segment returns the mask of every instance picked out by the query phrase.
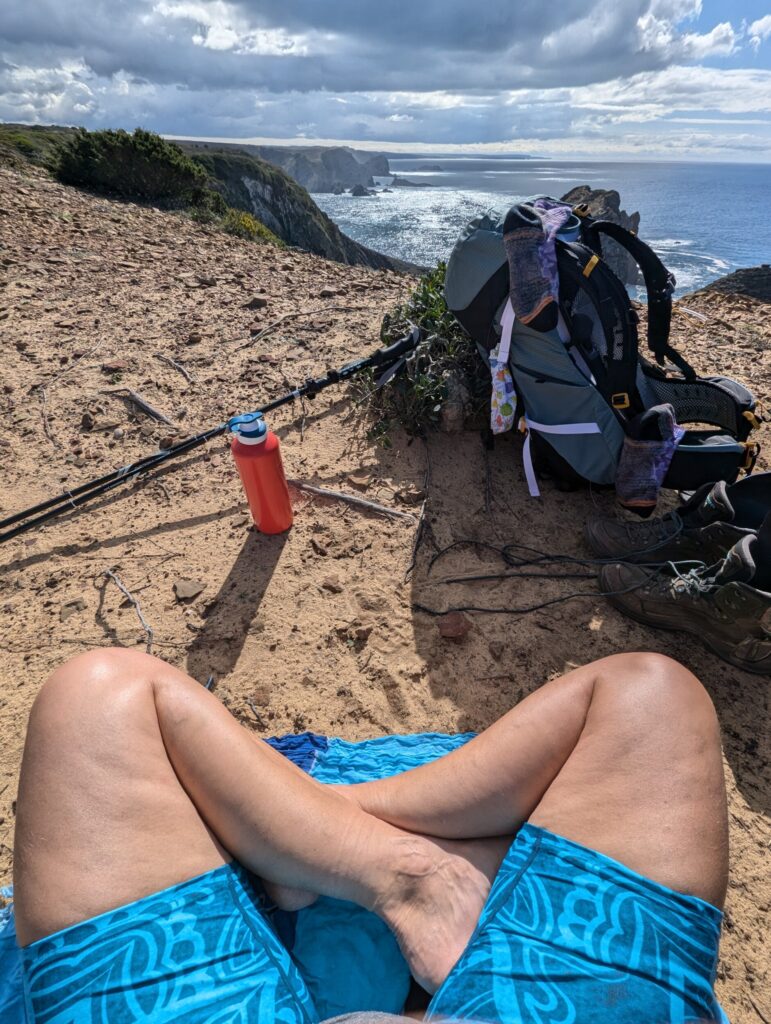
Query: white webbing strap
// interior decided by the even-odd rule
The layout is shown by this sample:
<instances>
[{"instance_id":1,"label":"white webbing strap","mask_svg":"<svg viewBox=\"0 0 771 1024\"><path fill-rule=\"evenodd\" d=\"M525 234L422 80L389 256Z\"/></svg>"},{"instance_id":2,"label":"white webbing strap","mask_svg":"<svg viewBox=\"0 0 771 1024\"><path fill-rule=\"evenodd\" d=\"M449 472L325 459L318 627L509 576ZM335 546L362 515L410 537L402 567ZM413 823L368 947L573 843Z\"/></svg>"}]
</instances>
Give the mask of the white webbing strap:
<instances>
[{"instance_id":1,"label":"white webbing strap","mask_svg":"<svg viewBox=\"0 0 771 1024\"><path fill-rule=\"evenodd\" d=\"M504 307L501 317L501 336L498 348L497 358L503 363L507 363L509 355L512 335L516 316L513 309L510 298L508 298Z\"/></svg>"},{"instance_id":2,"label":"white webbing strap","mask_svg":"<svg viewBox=\"0 0 771 1024\"><path fill-rule=\"evenodd\" d=\"M601 433L601 429L596 422L592 422L565 424L544 424L528 419L525 415L523 419L527 429L523 450L523 459L526 478L531 497L539 497L540 495L532 460L531 447L531 431L536 430L543 433L557 435L576 435Z\"/></svg>"}]
</instances>

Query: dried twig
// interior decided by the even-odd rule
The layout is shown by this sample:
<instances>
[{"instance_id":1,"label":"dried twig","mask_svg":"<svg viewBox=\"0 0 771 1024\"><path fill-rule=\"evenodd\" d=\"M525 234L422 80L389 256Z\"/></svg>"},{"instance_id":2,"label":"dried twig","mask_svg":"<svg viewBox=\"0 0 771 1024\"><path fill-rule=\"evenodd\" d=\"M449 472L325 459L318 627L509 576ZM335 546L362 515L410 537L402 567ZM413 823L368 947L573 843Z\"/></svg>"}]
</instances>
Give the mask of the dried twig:
<instances>
[{"instance_id":1,"label":"dried twig","mask_svg":"<svg viewBox=\"0 0 771 1024\"><path fill-rule=\"evenodd\" d=\"M675 303L673 306L673 311L678 312L684 312L685 314L704 322L708 322L712 318L698 311L694 310L679 303Z\"/></svg>"},{"instance_id":2,"label":"dried twig","mask_svg":"<svg viewBox=\"0 0 771 1024\"><path fill-rule=\"evenodd\" d=\"M255 718L258 723L262 726L263 720L261 715L257 708L253 699L251 698L246 698L245 702L251 711Z\"/></svg>"},{"instance_id":3,"label":"dried twig","mask_svg":"<svg viewBox=\"0 0 771 1024\"><path fill-rule=\"evenodd\" d=\"M315 486L290 478L287 483L300 490L323 497L338 500L389 517L407 519L415 523L415 518L412 514L395 509L361 498L341 492Z\"/></svg>"},{"instance_id":4,"label":"dried twig","mask_svg":"<svg viewBox=\"0 0 771 1024\"><path fill-rule=\"evenodd\" d=\"M764 1014L758 1006L753 997L749 994L748 998L758 1016L763 1023L764 1024L771 1024L769 1017Z\"/></svg>"},{"instance_id":5,"label":"dried twig","mask_svg":"<svg viewBox=\"0 0 771 1024\"><path fill-rule=\"evenodd\" d=\"M105 570L104 575L113 581L129 602L134 607L140 622L147 636L146 653L151 654L153 642L153 631L145 619L143 615L139 601L134 596L126 587L113 570Z\"/></svg>"},{"instance_id":6,"label":"dried twig","mask_svg":"<svg viewBox=\"0 0 771 1024\"><path fill-rule=\"evenodd\" d=\"M185 377L188 382L195 384L196 381L192 374L188 371L184 365L171 358L161 353L155 353L156 357L157 358L171 366L180 372Z\"/></svg>"},{"instance_id":7,"label":"dried twig","mask_svg":"<svg viewBox=\"0 0 771 1024\"><path fill-rule=\"evenodd\" d=\"M277 320L263 328L259 333L237 347L239 349L247 348L253 345L282 324L289 319L297 318L333 312L338 312L367 311L369 307L359 306L329 306L310 310L301 310L293 311L284 315Z\"/></svg>"},{"instance_id":8,"label":"dried twig","mask_svg":"<svg viewBox=\"0 0 771 1024\"><path fill-rule=\"evenodd\" d=\"M102 340L74 361L68 366L45 384L38 384L37 388L40 395L42 404L41 413L44 431L49 440L54 446L58 447L59 443L51 432L47 409L48 393L60 380L78 366L82 362L96 353L103 344L105 340Z\"/></svg>"},{"instance_id":9,"label":"dried twig","mask_svg":"<svg viewBox=\"0 0 771 1024\"><path fill-rule=\"evenodd\" d=\"M418 522L413 545L410 564L405 572L404 579L406 581L414 570L416 563L419 549L425 529L425 516L428 498L429 488L431 477L431 463L430 452L427 441L423 440L426 452L426 469L424 480L423 488L425 495L418 518Z\"/></svg>"},{"instance_id":10,"label":"dried twig","mask_svg":"<svg viewBox=\"0 0 771 1024\"><path fill-rule=\"evenodd\" d=\"M134 391L128 388L118 388L101 391L104 394L115 394L121 397L126 397L144 412L153 418L175 429L178 429L177 425L154 407L145 399Z\"/></svg>"}]
</instances>

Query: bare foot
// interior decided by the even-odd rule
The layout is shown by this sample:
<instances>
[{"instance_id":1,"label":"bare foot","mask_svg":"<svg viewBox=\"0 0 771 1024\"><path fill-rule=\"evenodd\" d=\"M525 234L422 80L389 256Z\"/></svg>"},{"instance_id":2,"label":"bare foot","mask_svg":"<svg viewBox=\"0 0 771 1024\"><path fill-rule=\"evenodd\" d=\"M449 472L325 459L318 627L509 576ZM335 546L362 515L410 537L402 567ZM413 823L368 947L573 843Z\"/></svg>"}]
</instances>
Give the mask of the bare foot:
<instances>
[{"instance_id":1,"label":"bare foot","mask_svg":"<svg viewBox=\"0 0 771 1024\"><path fill-rule=\"evenodd\" d=\"M375 909L393 931L414 978L431 994L440 986L463 952L475 928L501 862L512 841L511 837L464 841L439 840L427 837L406 835L400 841L396 889L386 894Z\"/></svg>"}]
</instances>

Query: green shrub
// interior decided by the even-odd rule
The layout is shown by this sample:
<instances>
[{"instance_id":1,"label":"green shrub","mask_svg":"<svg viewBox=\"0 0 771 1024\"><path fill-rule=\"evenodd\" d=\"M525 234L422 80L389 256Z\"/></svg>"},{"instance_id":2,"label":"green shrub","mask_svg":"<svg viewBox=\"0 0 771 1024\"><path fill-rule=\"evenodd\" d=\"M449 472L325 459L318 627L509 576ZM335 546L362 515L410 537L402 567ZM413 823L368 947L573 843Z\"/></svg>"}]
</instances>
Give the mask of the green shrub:
<instances>
[{"instance_id":1,"label":"green shrub","mask_svg":"<svg viewBox=\"0 0 771 1024\"><path fill-rule=\"evenodd\" d=\"M65 183L78 185L132 199L161 201L179 205L188 205L207 188L207 177L203 168L192 160L177 146L150 132L137 128L132 134L122 130L88 131L80 128L63 148L58 161L57 176Z\"/></svg>"},{"instance_id":2,"label":"green shrub","mask_svg":"<svg viewBox=\"0 0 771 1024\"><path fill-rule=\"evenodd\" d=\"M448 382L453 377L462 382L468 392L473 416L482 413L490 401L490 378L473 342L447 307L444 298L445 263L440 262L435 269L422 276L409 299L384 317L381 332L382 341L389 345L408 333L415 324L424 330L425 336L418 348L408 357L405 370L378 389L373 373L362 374L353 385L361 400L370 405L376 413L378 422L374 432L378 440L387 444L390 431L397 424L412 435L423 436L438 423L442 405L447 398Z\"/></svg>"},{"instance_id":3,"label":"green shrub","mask_svg":"<svg viewBox=\"0 0 771 1024\"><path fill-rule=\"evenodd\" d=\"M224 231L235 236L253 241L268 242L282 246L283 244L269 229L252 215L245 211L229 208L222 222L222 226Z\"/></svg>"}]
</instances>

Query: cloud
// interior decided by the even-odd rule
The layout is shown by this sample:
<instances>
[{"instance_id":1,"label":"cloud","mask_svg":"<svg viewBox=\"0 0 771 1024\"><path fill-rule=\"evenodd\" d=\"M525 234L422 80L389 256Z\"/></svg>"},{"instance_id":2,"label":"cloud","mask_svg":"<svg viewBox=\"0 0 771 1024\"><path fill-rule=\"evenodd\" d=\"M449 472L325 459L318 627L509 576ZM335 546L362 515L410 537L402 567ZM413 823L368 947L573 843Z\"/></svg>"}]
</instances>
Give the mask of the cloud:
<instances>
[{"instance_id":1,"label":"cloud","mask_svg":"<svg viewBox=\"0 0 771 1024\"><path fill-rule=\"evenodd\" d=\"M749 44L753 50L757 53L763 40L771 36L771 13L751 23L748 28Z\"/></svg>"},{"instance_id":2,"label":"cloud","mask_svg":"<svg viewBox=\"0 0 771 1024\"><path fill-rule=\"evenodd\" d=\"M720 67L720 61L736 62L742 44L757 51L771 31L771 15L753 22L744 32L727 21L706 24L701 0L569 0L557 5L535 0L489 0L483 9L464 0L391 0L386 4L356 0L140 0L29 0L0 8L0 117L7 120L132 127L138 124L169 134L226 137L316 137L447 146L477 144L524 149L526 140L538 140L540 152L557 151L566 139L596 142L604 134L609 149L622 143L635 153L646 137L653 153L660 138L694 137L690 128L731 117L733 126L713 142L718 148L752 114L767 113L771 103L767 68ZM762 117L756 150L766 152L769 144Z\"/></svg>"}]
</instances>

